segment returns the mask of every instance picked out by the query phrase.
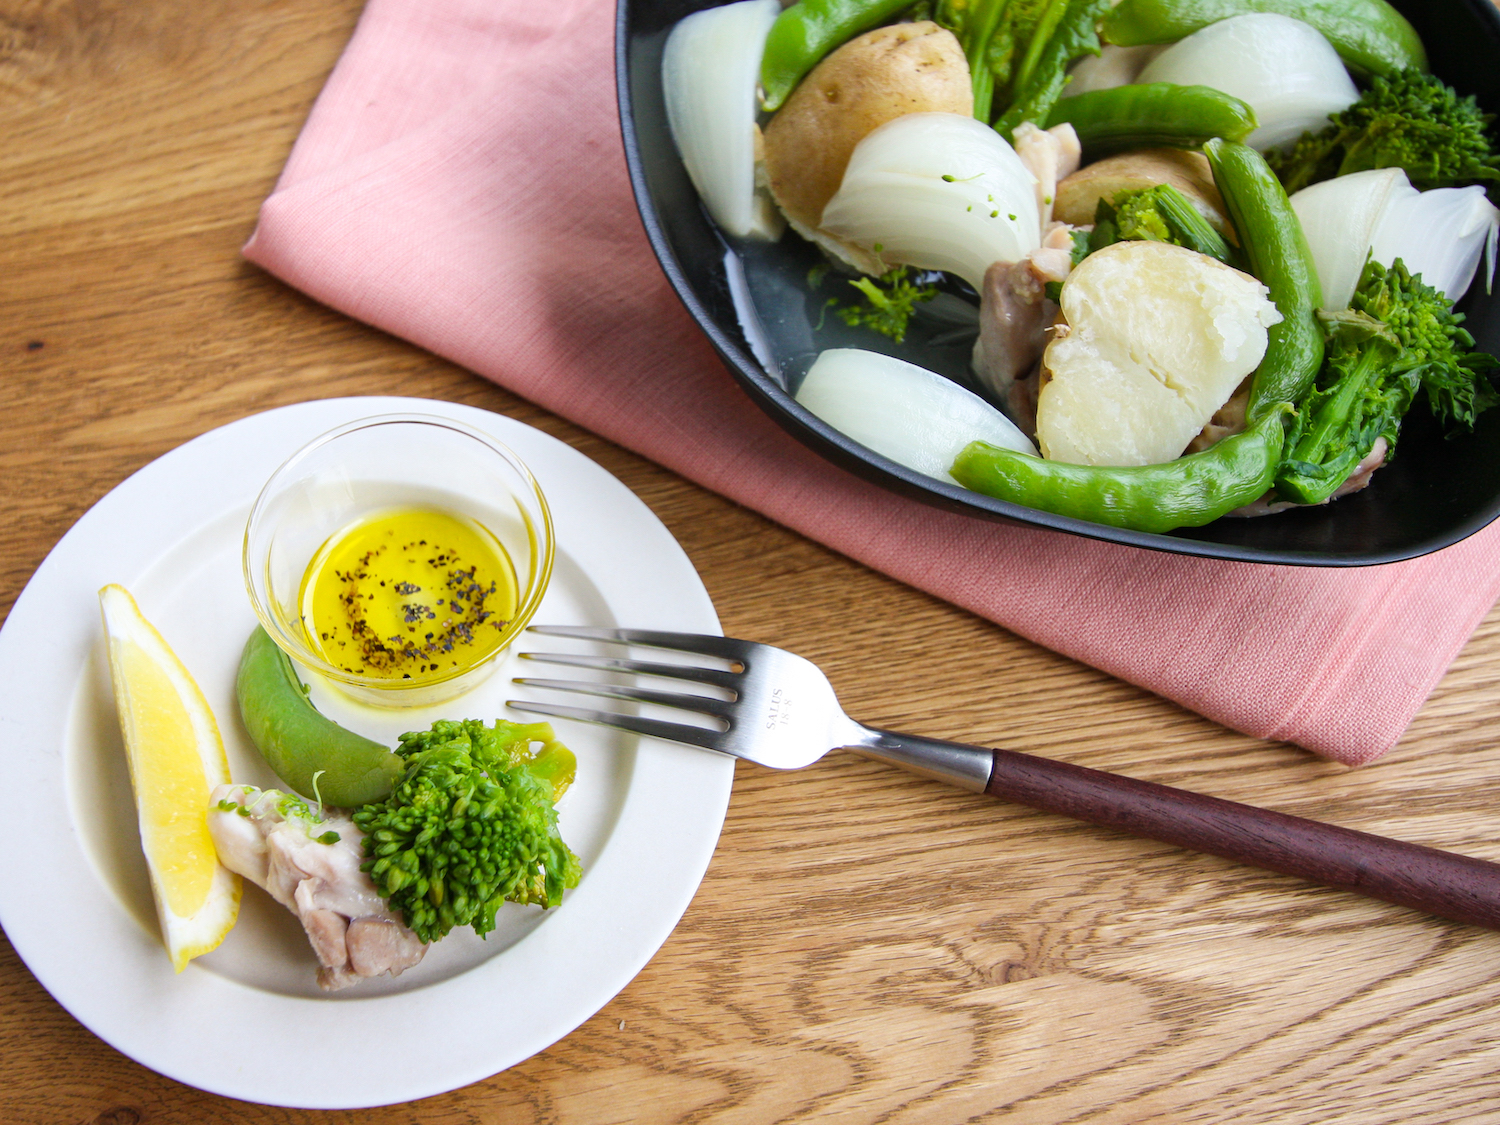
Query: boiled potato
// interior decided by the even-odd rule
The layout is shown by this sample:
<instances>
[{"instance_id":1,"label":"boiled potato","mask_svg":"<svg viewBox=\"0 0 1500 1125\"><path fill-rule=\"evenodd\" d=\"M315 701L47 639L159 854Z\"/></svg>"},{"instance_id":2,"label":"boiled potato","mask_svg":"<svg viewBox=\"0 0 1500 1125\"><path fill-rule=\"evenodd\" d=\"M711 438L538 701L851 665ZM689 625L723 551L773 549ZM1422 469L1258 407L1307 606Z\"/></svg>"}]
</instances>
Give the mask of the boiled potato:
<instances>
[{"instance_id":1,"label":"boiled potato","mask_svg":"<svg viewBox=\"0 0 1500 1125\"><path fill-rule=\"evenodd\" d=\"M954 34L929 21L883 26L857 37L830 54L805 77L764 131L764 156L769 185L776 202L799 229L818 227L826 204L838 190L849 159L858 142L877 127L904 114L935 111L972 116L973 97L967 60Z\"/></svg>"},{"instance_id":2,"label":"boiled potato","mask_svg":"<svg viewBox=\"0 0 1500 1125\"><path fill-rule=\"evenodd\" d=\"M1043 357L1043 384L1037 403L1037 441L1045 457L1070 463L1121 466L1159 463L1176 459L1264 357L1268 328L1282 319L1260 281L1197 252L1165 243L1132 241L1113 244L1085 258L1064 283L1059 302L1068 328L1048 345Z\"/></svg>"},{"instance_id":3,"label":"boiled potato","mask_svg":"<svg viewBox=\"0 0 1500 1125\"><path fill-rule=\"evenodd\" d=\"M1215 229L1234 241L1234 235L1206 158L1201 153L1166 149L1147 149L1113 156L1083 167L1059 183L1053 210L1054 219L1076 226L1093 225L1098 201L1102 198L1111 199L1119 192L1144 189L1163 183L1171 185L1184 194Z\"/></svg>"}]
</instances>

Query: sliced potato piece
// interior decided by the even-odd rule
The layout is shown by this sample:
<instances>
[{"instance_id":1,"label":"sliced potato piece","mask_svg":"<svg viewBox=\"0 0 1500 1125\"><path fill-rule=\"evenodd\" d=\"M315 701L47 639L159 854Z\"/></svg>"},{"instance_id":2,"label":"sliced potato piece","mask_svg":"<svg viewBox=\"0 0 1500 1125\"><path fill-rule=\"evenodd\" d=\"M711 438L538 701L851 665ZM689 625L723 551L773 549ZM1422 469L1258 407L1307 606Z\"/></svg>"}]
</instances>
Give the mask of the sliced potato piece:
<instances>
[{"instance_id":1,"label":"sliced potato piece","mask_svg":"<svg viewBox=\"0 0 1500 1125\"><path fill-rule=\"evenodd\" d=\"M1048 345L1043 357L1044 379L1037 406L1037 441L1046 458L1073 463L1118 466L1160 463L1175 459L1258 365L1267 347L1267 328L1282 319L1259 281L1204 255L1162 242L1118 242L1086 258L1063 285L1060 302L1068 331Z\"/></svg>"},{"instance_id":2,"label":"sliced potato piece","mask_svg":"<svg viewBox=\"0 0 1500 1125\"><path fill-rule=\"evenodd\" d=\"M1201 153L1169 149L1146 149L1113 156L1083 167L1058 183L1053 215L1055 219L1076 226L1093 224L1098 201L1102 198L1112 199L1118 192L1143 189L1166 183L1180 190L1216 229L1232 241L1235 237L1207 160Z\"/></svg>"},{"instance_id":3,"label":"sliced potato piece","mask_svg":"<svg viewBox=\"0 0 1500 1125\"><path fill-rule=\"evenodd\" d=\"M954 34L929 21L882 26L855 38L833 52L806 76L765 129L764 152L771 193L788 218L801 227L818 228L826 204L838 189L849 159L858 142L881 124L908 113L941 112L972 116L973 97L967 60Z\"/></svg>"}]
</instances>

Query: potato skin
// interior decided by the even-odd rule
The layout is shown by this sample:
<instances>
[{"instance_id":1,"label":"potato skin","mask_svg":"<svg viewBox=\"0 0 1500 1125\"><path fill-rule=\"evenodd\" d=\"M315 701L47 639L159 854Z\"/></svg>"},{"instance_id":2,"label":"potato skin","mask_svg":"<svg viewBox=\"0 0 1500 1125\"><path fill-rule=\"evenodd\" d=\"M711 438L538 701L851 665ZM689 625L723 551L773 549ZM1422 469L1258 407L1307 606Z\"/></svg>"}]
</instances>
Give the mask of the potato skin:
<instances>
[{"instance_id":1,"label":"potato skin","mask_svg":"<svg viewBox=\"0 0 1500 1125\"><path fill-rule=\"evenodd\" d=\"M973 97L967 61L954 34L929 21L882 26L855 38L833 52L807 75L764 130L765 164L773 197L789 217L808 227L817 227L827 203L837 191L854 147L871 131L895 117L918 112L946 112L972 116Z\"/></svg>"},{"instance_id":2,"label":"potato skin","mask_svg":"<svg viewBox=\"0 0 1500 1125\"><path fill-rule=\"evenodd\" d=\"M1147 188L1163 183L1170 184L1189 198L1209 223L1228 238L1234 241L1234 234L1207 160L1201 153L1171 149L1145 149L1113 156L1085 166L1059 183L1054 208L1054 218L1074 226L1091 225L1094 221L1096 205L1101 197L1112 198L1117 192Z\"/></svg>"}]
</instances>

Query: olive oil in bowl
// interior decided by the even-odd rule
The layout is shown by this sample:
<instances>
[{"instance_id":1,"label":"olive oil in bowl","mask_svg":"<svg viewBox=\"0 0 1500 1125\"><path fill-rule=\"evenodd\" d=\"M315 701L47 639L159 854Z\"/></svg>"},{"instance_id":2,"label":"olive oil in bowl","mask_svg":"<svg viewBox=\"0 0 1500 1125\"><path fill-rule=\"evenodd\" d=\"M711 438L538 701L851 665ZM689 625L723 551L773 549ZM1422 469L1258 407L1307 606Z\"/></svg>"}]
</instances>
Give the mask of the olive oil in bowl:
<instances>
[{"instance_id":1,"label":"olive oil in bowl","mask_svg":"<svg viewBox=\"0 0 1500 1125\"><path fill-rule=\"evenodd\" d=\"M500 540L482 525L465 516L433 508L401 508L370 514L333 534L314 555L304 575L299 600L303 629L310 647L329 664L353 676L375 681L401 681L413 686L453 679L484 661L502 648L506 628L517 612L518 586L515 567Z\"/></svg>"}]
</instances>

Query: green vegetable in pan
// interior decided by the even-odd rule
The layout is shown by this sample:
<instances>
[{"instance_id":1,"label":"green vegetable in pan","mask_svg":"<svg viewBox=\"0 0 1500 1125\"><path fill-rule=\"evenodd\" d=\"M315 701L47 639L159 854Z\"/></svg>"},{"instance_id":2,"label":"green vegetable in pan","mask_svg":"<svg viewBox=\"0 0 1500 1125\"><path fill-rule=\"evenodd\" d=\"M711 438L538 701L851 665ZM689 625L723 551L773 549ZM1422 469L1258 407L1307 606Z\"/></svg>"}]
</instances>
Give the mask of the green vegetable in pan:
<instances>
[{"instance_id":1,"label":"green vegetable in pan","mask_svg":"<svg viewBox=\"0 0 1500 1125\"><path fill-rule=\"evenodd\" d=\"M856 35L887 21L911 4L911 0L800 0L780 13L766 39L761 66L761 84L764 96L763 106L768 112L779 108L801 79L828 53Z\"/></svg>"},{"instance_id":2,"label":"green vegetable in pan","mask_svg":"<svg viewBox=\"0 0 1500 1125\"><path fill-rule=\"evenodd\" d=\"M1057 101L1046 120L1049 128L1066 122L1072 124L1085 153L1092 157L1131 149L1152 148L1197 148L1214 137L1242 142L1258 125L1253 110L1244 101L1206 86L1182 86L1169 83L1150 83L1121 86L1088 92Z\"/></svg>"},{"instance_id":3,"label":"green vegetable in pan","mask_svg":"<svg viewBox=\"0 0 1500 1125\"><path fill-rule=\"evenodd\" d=\"M1270 297L1284 319L1269 329L1268 349L1252 380L1248 409L1252 421L1283 403L1298 401L1311 384L1322 363L1325 336L1314 312L1323 303L1317 272L1299 222L1279 181L1259 153L1243 144L1214 139L1203 147L1219 190L1239 236L1239 242L1251 274L1268 287Z\"/></svg>"},{"instance_id":4,"label":"green vegetable in pan","mask_svg":"<svg viewBox=\"0 0 1500 1125\"><path fill-rule=\"evenodd\" d=\"M1285 440L1283 410L1267 412L1248 429L1205 450L1167 463L1124 467L1086 466L1045 460L979 442L971 443L961 451L950 472L962 485L975 491L1028 507L1092 522L1148 532L1166 532L1182 526L1201 526L1260 497L1271 487Z\"/></svg>"},{"instance_id":5,"label":"green vegetable in pan","mask_svg":"<svg viewBox=\"0 0 1500 1125\"><path fill-rule=\"evenodd\" d=\"M1389 457L1394 449L1402 420L1418 389L1424 390L1433 415L1453 425L1472 429L1476 415L1500 401L1484 372L1500 365L1492 356L1473 352L1474 338L1460 326L1464 317L1453 313L1446 297L1411 276L1399 260L1388 270L1373 260L1368 263L1349 310L1323 314L1329 331L1328 362L1302 406L1275 482L1278 494L1300 503L1318 503L1332 495L1384 437Z\"/></svg>"},{"instance_id":6,"label":"green vegetable in pan","mask_svg":"<svg viewBox=\"0 0 1500 1125\"><path fill-rule=\"evenodd\" d=\"M1387 78L1377 77L1355 104L1331 116L1329 125L1317 133L1305 133L1289 152L1268 154L1268 159L1290 194L1313 183L1356 172L1389 167L1403 168L1411 184L1420 190L1480 183L1490 185L1492 197L1500 180L1500 155L1493 151L1488 131L1491 117L1480 110L1473 97L1462 97L1435 77L1416 70L1405 70Z\"/></svg>"}]
</instances>

